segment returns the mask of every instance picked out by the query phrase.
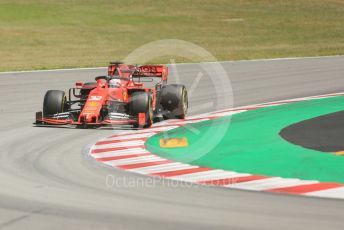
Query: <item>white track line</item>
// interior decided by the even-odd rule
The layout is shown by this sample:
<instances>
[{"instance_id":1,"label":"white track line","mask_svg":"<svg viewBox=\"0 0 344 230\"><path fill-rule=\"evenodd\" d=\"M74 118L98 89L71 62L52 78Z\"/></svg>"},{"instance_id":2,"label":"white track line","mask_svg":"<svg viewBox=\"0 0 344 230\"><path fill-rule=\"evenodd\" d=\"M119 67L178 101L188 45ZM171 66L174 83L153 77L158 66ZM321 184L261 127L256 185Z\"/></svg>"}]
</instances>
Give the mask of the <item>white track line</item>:
<instances>
[{"instance_id":1,"label":"white track line","mask_svg":"<svg viewBox=\"0 0 344 230\"><path fill-rule=\"evenodd\" d=\"M128 147L139 146L144 145L145 141L141 140L138 140L134 141L123 141L115 143L106 144L98 145L94 145L93 148L94 150L105 149L111 148L124 147Z\"/></svg>"},{"instance_id":2,"label":"white track line","mask_svg":"<svg viewBox=\"0 0 344 230\"><path fill-rule=\"evenodd\" d=\"M177 125L173 124L170 126L165 127L163 126L159 127L155 125L153 127L146 130L138 130L137 133L148 132L146 131L153 132L159 132L166 131L180 127ZM167 125L171 125L169 124L164 124ZM158 122L157 124L159 124Z\"/></svg>"},{"instance_id":3,"label":"white track line","mask_svg":"<svg viewBox=\"0 0 344 230\"><path fill-rule=\"evenodd\" d=\"M344 187L338 187L340 188L336 188L328 189L320 191L312 192L304 194L304 195L318 197L326 197L333 198L344 199Z\"/></svg>"},{"instance_id":4,"label":"white track line","mask_svg":"<svg viewBox=\"0 0 344 230\"><path fill-rule=\"evenodd\" d=\"M244 112L249 111L247 110L243 110L245 109L238 111L234 111L222 112L212 114L214 115L223 117L221 116L230 116Z\"/></svg>"},{"instance_id":5,"label":"white track line","mask_svg":"<svg viewBox=\"0 0 344 230\"><path fill-rule=\"evenodd\" d=\"M193 182L197 182L214 180L227 179L239 177L244 176L248 176L251 174L236 173L236 172L220 170L210 170L212 171L207 171L195 173L187 174L173 177L169 177L172 179L184 181Z\"/></svg>"},{"instance_id":6,"label":"white track line","mask_svg":"<svg viewBox=\"0 0 344 230\"><path fill-rule=\"evenodd\" d=\"M202 118L202 119L191 121L176 121L172 120L167 124L170 125L174 125L179 126L189 124L196 123L204 121L208 121L210 119L206 118ZM167 125L165 124L161 124L157 123L154 127L162 127Z\"/></svg>"},{"instance_id":7,"label":"white track line","mask_svg":"<svg viewBox=\"0 0 344 230\"><path fill-rule=\"evenodd\" d=\"M188 169L197 168L200 166L194 166L177 162L175 163L169 163L161 165L157 165L144 167L142 168L130 170L132 171L143 174L148 174L157 173L168 172L177 170Z\"/></svg>"},{"instance_id":8,"label":"white track line","mask_svg":"<svg viewBox=\"0 0 344 230\"><path fill-rule=\"evenodd\" d=\"M125 165L137 163L155 162L158 161L167 160L155 155L150 155L152 156L145 156L132 158L117 160L108 161L105 163L115 166Z\"/></svg>"},{"instance_id":9,"label":"white track line","mask_svg":"<svg viewBox=\"0 0 344 230\"><path fill-rule=\"evenodd\" d=\"M91 156L97 159L98 158L102 158L116 156L120 156L136 154L146 153L150 153L150 152L143 148L127 148L129 149L122 150L112 151L101 153L90 154L93 155Z\"/></svg>"},{"instance_id":10,"label":"white track line","mask_svg":"<svg viewBox=\"0 0 344 230\"><path fill-rule=\"evenodd\" d=\"M318 182L316 181L305 181L298 179L286 179L279 177L273 177L269 178L263 179L258 179L253 181L245 182L242 183L225 185L225 187L236 188L238 188L248 190L254 190L258 191L271 189L284 187L288 187L300 185L312 184Z\"/></svg>"},{"instance_id":11,"label":"white track line","mask_svg":"<svg viewBox=\"0 0 344 230\"><path fill-rule=\"evenodd\" d=\"M99 142L105 141L118 140L128 140L138 138L147 138L152 136L156 134L155 132L151 132L149 133L145 133L137 134L127 135L115 137L109 137L105 139L98 141Z\"/></svg>"},{"instance_id":12,"label":"white track line","mask_svg":"<svg viewBox=\"0 0 344 230\"><path fill-rule=\"evenodd\" d=\"M333 58L337 58L344 57L344 55L329 55L325 56L317 56L295 57L286 57L276 58L258 59L242 60L220 61L214 61L195 63L176 63L172 65L189 65L206 64L210 64L215 63L219 64L232 63L253 62L257 62L278 61L292 60L311 59L320 59ZM0 72L0 74L12 74L25 73L56 72L70 71L91 70L96 70L107 69L107 67L80 67L78 68L54 69L46 70L32 70L14 71ZM166 63L164 64L166 65L170 65L172 64Z\"/></svg>"}]
</instances>

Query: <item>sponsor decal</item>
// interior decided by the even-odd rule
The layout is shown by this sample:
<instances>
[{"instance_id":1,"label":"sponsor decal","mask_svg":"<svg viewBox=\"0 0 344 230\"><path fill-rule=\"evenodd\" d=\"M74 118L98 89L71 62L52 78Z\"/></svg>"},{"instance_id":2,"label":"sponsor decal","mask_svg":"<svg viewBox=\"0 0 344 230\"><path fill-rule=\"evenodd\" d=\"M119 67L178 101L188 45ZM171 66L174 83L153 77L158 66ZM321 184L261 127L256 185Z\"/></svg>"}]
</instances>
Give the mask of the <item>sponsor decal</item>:
<instances>
[{"instance_id":1,"label":"sponsor decal","mask_svg":"<svg viewBox=\"0 0 344 230\"><path fill-rule=\"evenodd\" d=\"M84 113L92 113L93 114L95 110L96 112L97 108L95 107L87 107L84 109Z\"/></svg>"},{"instance_id":2,"label":"sponsor decal","mask_svg":"<svg viewBox=\"0 0 344 230\"><path fill-rule=\"evenodd\" d=\"M100 101L102 98L102 96L90 96L90 99L88 100L96 101Z\"/></svg>"},{"instance_id":3,"label":"sponsor decal","mask_svg":"<svg viewBox=\"0 0 344 230\"><path fill-rule=\"evenodd\" d=\"M123 100L126 101L128 97L127 91L124 90L123 93Z\"/></svg>"},{"instance_id":4,"label":"sponsor decal","mask_svg":"<svg viewBox=\"0 0 344 230\"><path fill-rule=\"evenodd\" d=\"M97 107L98 106L98 102L93 101L89 101L91 102L88 102L87 106L90 107Z\"/></svg>"}]
</instances>

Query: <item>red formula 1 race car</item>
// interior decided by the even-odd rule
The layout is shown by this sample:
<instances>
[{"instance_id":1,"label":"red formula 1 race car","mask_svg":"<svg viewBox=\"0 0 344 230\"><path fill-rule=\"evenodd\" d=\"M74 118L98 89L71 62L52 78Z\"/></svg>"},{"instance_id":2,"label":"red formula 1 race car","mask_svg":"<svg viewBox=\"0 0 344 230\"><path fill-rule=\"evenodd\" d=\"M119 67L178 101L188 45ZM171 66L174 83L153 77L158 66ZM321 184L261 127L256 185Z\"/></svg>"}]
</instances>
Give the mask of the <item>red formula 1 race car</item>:
<instances>
[{"instance_id":1,"label":"red formula 1 race car","mask_svg":"<svg viewBox=\"0 0 344 230\"><path fill-rule=\"evenodd\" d=\"M136 128L141 127L143 128L150 127L154 121L171 118L183 119L186 115L188 106L188 100L187 91L184 85L174 84L167 84L168 74L168 67L161 65L147 65L141 66L127 65L117 62L111 62L108 68L108 74L105 76L99 76L95 78L96 81L87 83L77 82L75 87L69 89L67 96L64 91L56 90L50 90L46 92L43 104L43 112L36 112L36 125L75 125L82 128L93 127L97 127L105 125L131 125Z\"/></svg>"}]
</instances>

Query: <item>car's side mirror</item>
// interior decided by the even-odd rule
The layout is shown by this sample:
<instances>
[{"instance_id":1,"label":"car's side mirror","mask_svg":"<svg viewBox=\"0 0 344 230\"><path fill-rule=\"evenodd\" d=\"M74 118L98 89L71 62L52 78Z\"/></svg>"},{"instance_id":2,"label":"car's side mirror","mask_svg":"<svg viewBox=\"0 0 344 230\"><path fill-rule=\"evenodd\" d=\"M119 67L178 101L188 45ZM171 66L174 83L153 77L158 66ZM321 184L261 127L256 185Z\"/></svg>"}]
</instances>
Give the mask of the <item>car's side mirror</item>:
<instances>
[{"instance_id":1,"label":"car's side mirror","mask_svg":"<svg viewBox=\"0 0 344 230\"><path fill-rule=\"evenodd\" d=\"M107 81L111 79L111 77L109 76L99 76L95 77L95 79L96 81L101 80L106 80Z\"/></svg>"},{"instance_id":2,"label":"car's side mirror","mask_svg":"<svg viewBox=\"0 0 344 230\"><path fill-rule=\"evenodd\" d=\"M83 82L76 82L75 86L77 87L75 88L82 88L84 84Z\"/></svg>"}]
</instances>

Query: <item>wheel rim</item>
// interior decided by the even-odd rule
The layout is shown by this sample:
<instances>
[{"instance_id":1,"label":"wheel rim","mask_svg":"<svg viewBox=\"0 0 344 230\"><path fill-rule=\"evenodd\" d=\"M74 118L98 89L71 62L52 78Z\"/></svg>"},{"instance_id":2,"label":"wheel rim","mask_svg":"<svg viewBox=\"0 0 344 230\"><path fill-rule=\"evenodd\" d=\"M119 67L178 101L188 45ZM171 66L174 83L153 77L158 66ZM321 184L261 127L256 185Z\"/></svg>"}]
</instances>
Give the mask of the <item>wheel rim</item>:
<instances>
[{"instance_id":1,"label":"wheel rim","mask_svg":"<svg viewBox=\"0 0 344 230\"><path fill-rule=\"evenodd\" d=\"M65 112L65 111L66 105L65 107L66 100L66 96L64 96L62 102L61 108L61 112Z\"/></svg>"},{"instance_id":2,"label":"wheel rim","mask_svg":"<svg viewBox=\"0 0 344 230\"><path fill-rule=\"evenodd\" d=\"M188 105L187 97L187 93L184 89L183 92L183 103L182 107L183 105L183 109L184 115L187 111Z\"/></svg>"},{"instance_id":3,"label":"wheel rim","mask_svg":"<svg viewBox=\"0 0 344 230\"><path fill-rule=\"evenodd\" d=\"M149 124L152 124L153 122L153 113L151 100L149 101L148 114L148 118L147 119L149 120L147 120Z\"/></svg>"}]
</instances>

